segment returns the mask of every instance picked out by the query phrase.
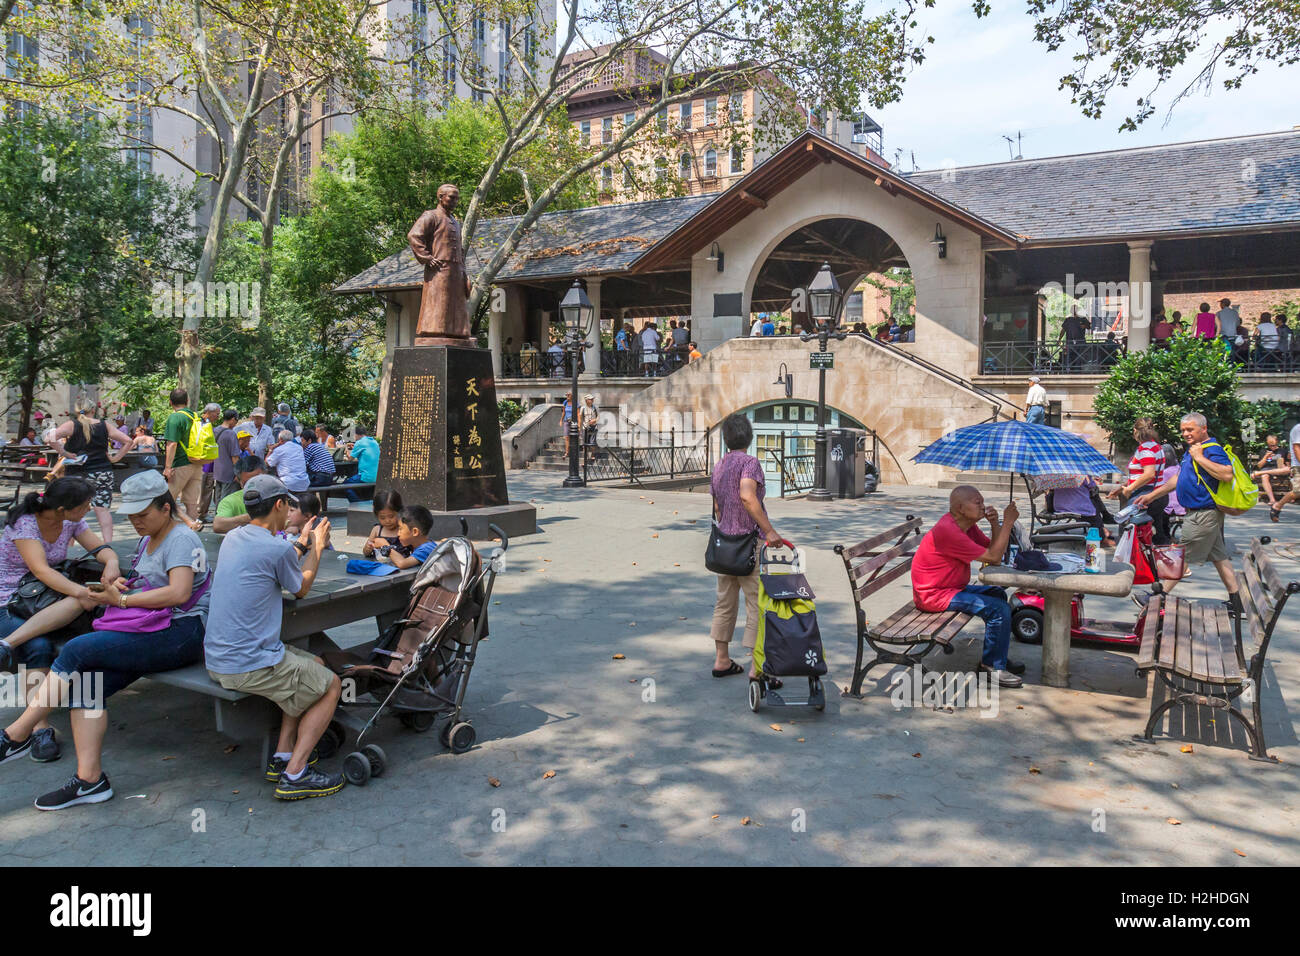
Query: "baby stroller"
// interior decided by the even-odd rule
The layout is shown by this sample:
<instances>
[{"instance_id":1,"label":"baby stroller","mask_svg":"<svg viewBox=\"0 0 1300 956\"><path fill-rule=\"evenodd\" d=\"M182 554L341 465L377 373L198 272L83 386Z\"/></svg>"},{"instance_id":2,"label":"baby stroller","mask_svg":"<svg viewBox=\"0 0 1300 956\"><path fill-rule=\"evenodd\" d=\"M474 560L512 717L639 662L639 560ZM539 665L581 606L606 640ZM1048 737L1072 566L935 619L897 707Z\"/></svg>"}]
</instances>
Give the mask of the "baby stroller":
<instances>
[{"instance_id":1,"label":"baby stroller","mask_svg":"<svg viewBox=\"0 0 1300 956\"><path fill-rule=\"evenodd\" d=\"M479 642L488 636L488 607L495 578L501 567L509 538L497 525L488 525L502 541L484 564L467 537L446 538L420 567L410 587L411 596L404 614L371 643L322 655L323 662L345 681L353 681L351 698L339 704L340 711L373 711L357 735L357 745L384 712L392 711L408 729L424 733L441 717L446 719L439 737L443 745L458 754L468 751L475 743L476 733L470 722L461 720L461 711ZM373 743L345 757L342 770L349 783L361 785L384 771L387 756ZM331 724L335 747L342 742L342 729Z\"/></svg>"}]
</instances>

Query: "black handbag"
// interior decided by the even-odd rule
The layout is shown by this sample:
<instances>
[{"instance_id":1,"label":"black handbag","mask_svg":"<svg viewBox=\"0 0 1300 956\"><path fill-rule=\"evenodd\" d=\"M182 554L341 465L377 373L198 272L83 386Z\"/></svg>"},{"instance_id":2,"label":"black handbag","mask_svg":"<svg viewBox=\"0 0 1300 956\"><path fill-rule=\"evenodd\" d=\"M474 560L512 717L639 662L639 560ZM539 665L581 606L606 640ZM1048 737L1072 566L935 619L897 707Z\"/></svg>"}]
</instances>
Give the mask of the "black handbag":
<instances>
[{"instance_id":1,"label":"black handbag","mask_svg":"<svg viewBox=\"0 0 1300 956\"><path fill-rule=\"evenodd\" d=\"M750 575L756 567L758 535L757 529L743 534L727 534L722 532L715 521L712 524L705 554L705 563L708 570L714 573L744 577Z\"/></svg>"},{"instance_id":2,"label":"black handbag","mask_svg":"<svg viewBox=\"0 0 1300 956\"><path fill-rule=\"evenodd\" d=\"M23 576L5 607L10 616L21 619L28 619L40 611L52 605L67 595L50 587L33 573L29 572ZM68 559L55 565L53 569L78 584L85 584L101 579L104 567L92 556L85 556L77 559Z\"/></svg>"}]
</instances>

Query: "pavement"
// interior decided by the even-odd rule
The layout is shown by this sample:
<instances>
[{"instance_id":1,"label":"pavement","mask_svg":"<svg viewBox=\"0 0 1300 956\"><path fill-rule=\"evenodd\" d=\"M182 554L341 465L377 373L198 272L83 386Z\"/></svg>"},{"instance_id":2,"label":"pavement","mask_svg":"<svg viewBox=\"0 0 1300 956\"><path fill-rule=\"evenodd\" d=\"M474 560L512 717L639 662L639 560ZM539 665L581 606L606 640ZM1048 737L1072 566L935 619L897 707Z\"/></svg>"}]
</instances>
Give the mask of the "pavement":
<instances>
[{"instance_id":1,"label":"pavement","mask_svg":"<svg viewBox=\"0 0 1300 956\"><path fill-rule=\"evenodd\" d=\"M1028 667L1025 688L1001 692L995 708L894 707L886 669L874 670L861 700L846 696L855 650L853 607L836 543L852 544L915 513L930 523L946 511L946 493L897 486L854 502L769 501L776 529L806 550L829 666L826 710L747 708L745 678L712 679L709 631L716 579L702 568L710 501L707 494L606 486L564 490L559 474L510 472L510 495L538 505L540 533L512 541L491 607L491 638L482 645L465 704L479 743L462 756L443 750L436 731L419 735L388 719L374 736L390 758L385 776L325 799L277 802L257 763L259 741L219 736L208 699L144 680L111 699L104 763L117 797L104 804L40 814L30 802L75 772L66 714L54 716L66 754L54 765L19 759L0 768L0 863L7 865L621 864L626 865L807 864L1294 865L1300 862L1297 819L1300 749L1291 703L1300 693L1300 601L1288 609L1270 648L1263 702L1268 742L1280 765L1249 761L1238 730L1219 727L1206 712L1174 718L1179 736L1136 741L1152 705L1147 680L1135 677L1132 653L1075 646L1069 689L1041 685L1039 648L1012 647ZM1300 578L1300 507L1273 526L1263 508L1227 522L1233 550L1266 533L1285 578ZM937 670L972 671L978 663L982 632L977 621L960 634L954 654L930 660ZM1222 598L1218 576L1206 565L1179 587L1184 597ZM906 578L875 595L866 613L878 621L909 598ZM1131 601L1088 601L1097 616L1134 619ZM351 643L374 633L368 622L335 635ZM356 548L339 514L334 546Z\"/></svg>"}]
</instances>

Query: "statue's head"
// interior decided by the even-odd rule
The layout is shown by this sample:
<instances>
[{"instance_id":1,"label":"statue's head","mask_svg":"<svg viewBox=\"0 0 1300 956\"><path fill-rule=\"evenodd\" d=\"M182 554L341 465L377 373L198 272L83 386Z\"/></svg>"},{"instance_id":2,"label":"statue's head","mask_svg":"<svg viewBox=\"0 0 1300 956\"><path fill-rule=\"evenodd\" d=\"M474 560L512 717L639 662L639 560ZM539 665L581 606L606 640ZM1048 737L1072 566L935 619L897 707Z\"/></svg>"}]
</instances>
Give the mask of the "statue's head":
<instances>
[{"instance_id":1,"label":"statue's head","mask_svg":"<svg viewBox=\"0 0 1300 956\"><path fill-rule=\"evenodd\" d=\"M453 211L458 203L460 195L458 187L452 184L443 184L438 188L437 195L438 205L448 212Z\"/></svg>"}]
</instances>

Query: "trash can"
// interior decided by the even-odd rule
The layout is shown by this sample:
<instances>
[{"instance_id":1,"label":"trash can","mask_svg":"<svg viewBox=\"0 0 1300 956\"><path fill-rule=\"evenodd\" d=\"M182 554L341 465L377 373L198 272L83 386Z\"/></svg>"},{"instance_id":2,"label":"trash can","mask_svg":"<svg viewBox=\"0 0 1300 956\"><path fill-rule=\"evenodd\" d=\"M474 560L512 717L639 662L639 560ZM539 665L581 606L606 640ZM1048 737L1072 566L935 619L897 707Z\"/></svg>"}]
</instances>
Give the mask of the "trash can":
<instances>
[{"instance_id":1,"label":"trash can","mask_svg":"<svg viewBox=\"0 0 1300 956\"><path fill-rule=\"evenodd\" d=\"M858 498L864 496L866 430L862 429L848 428L827 429L827 489L832 496L842 498Z\"/></svg>"}]
</instances>

